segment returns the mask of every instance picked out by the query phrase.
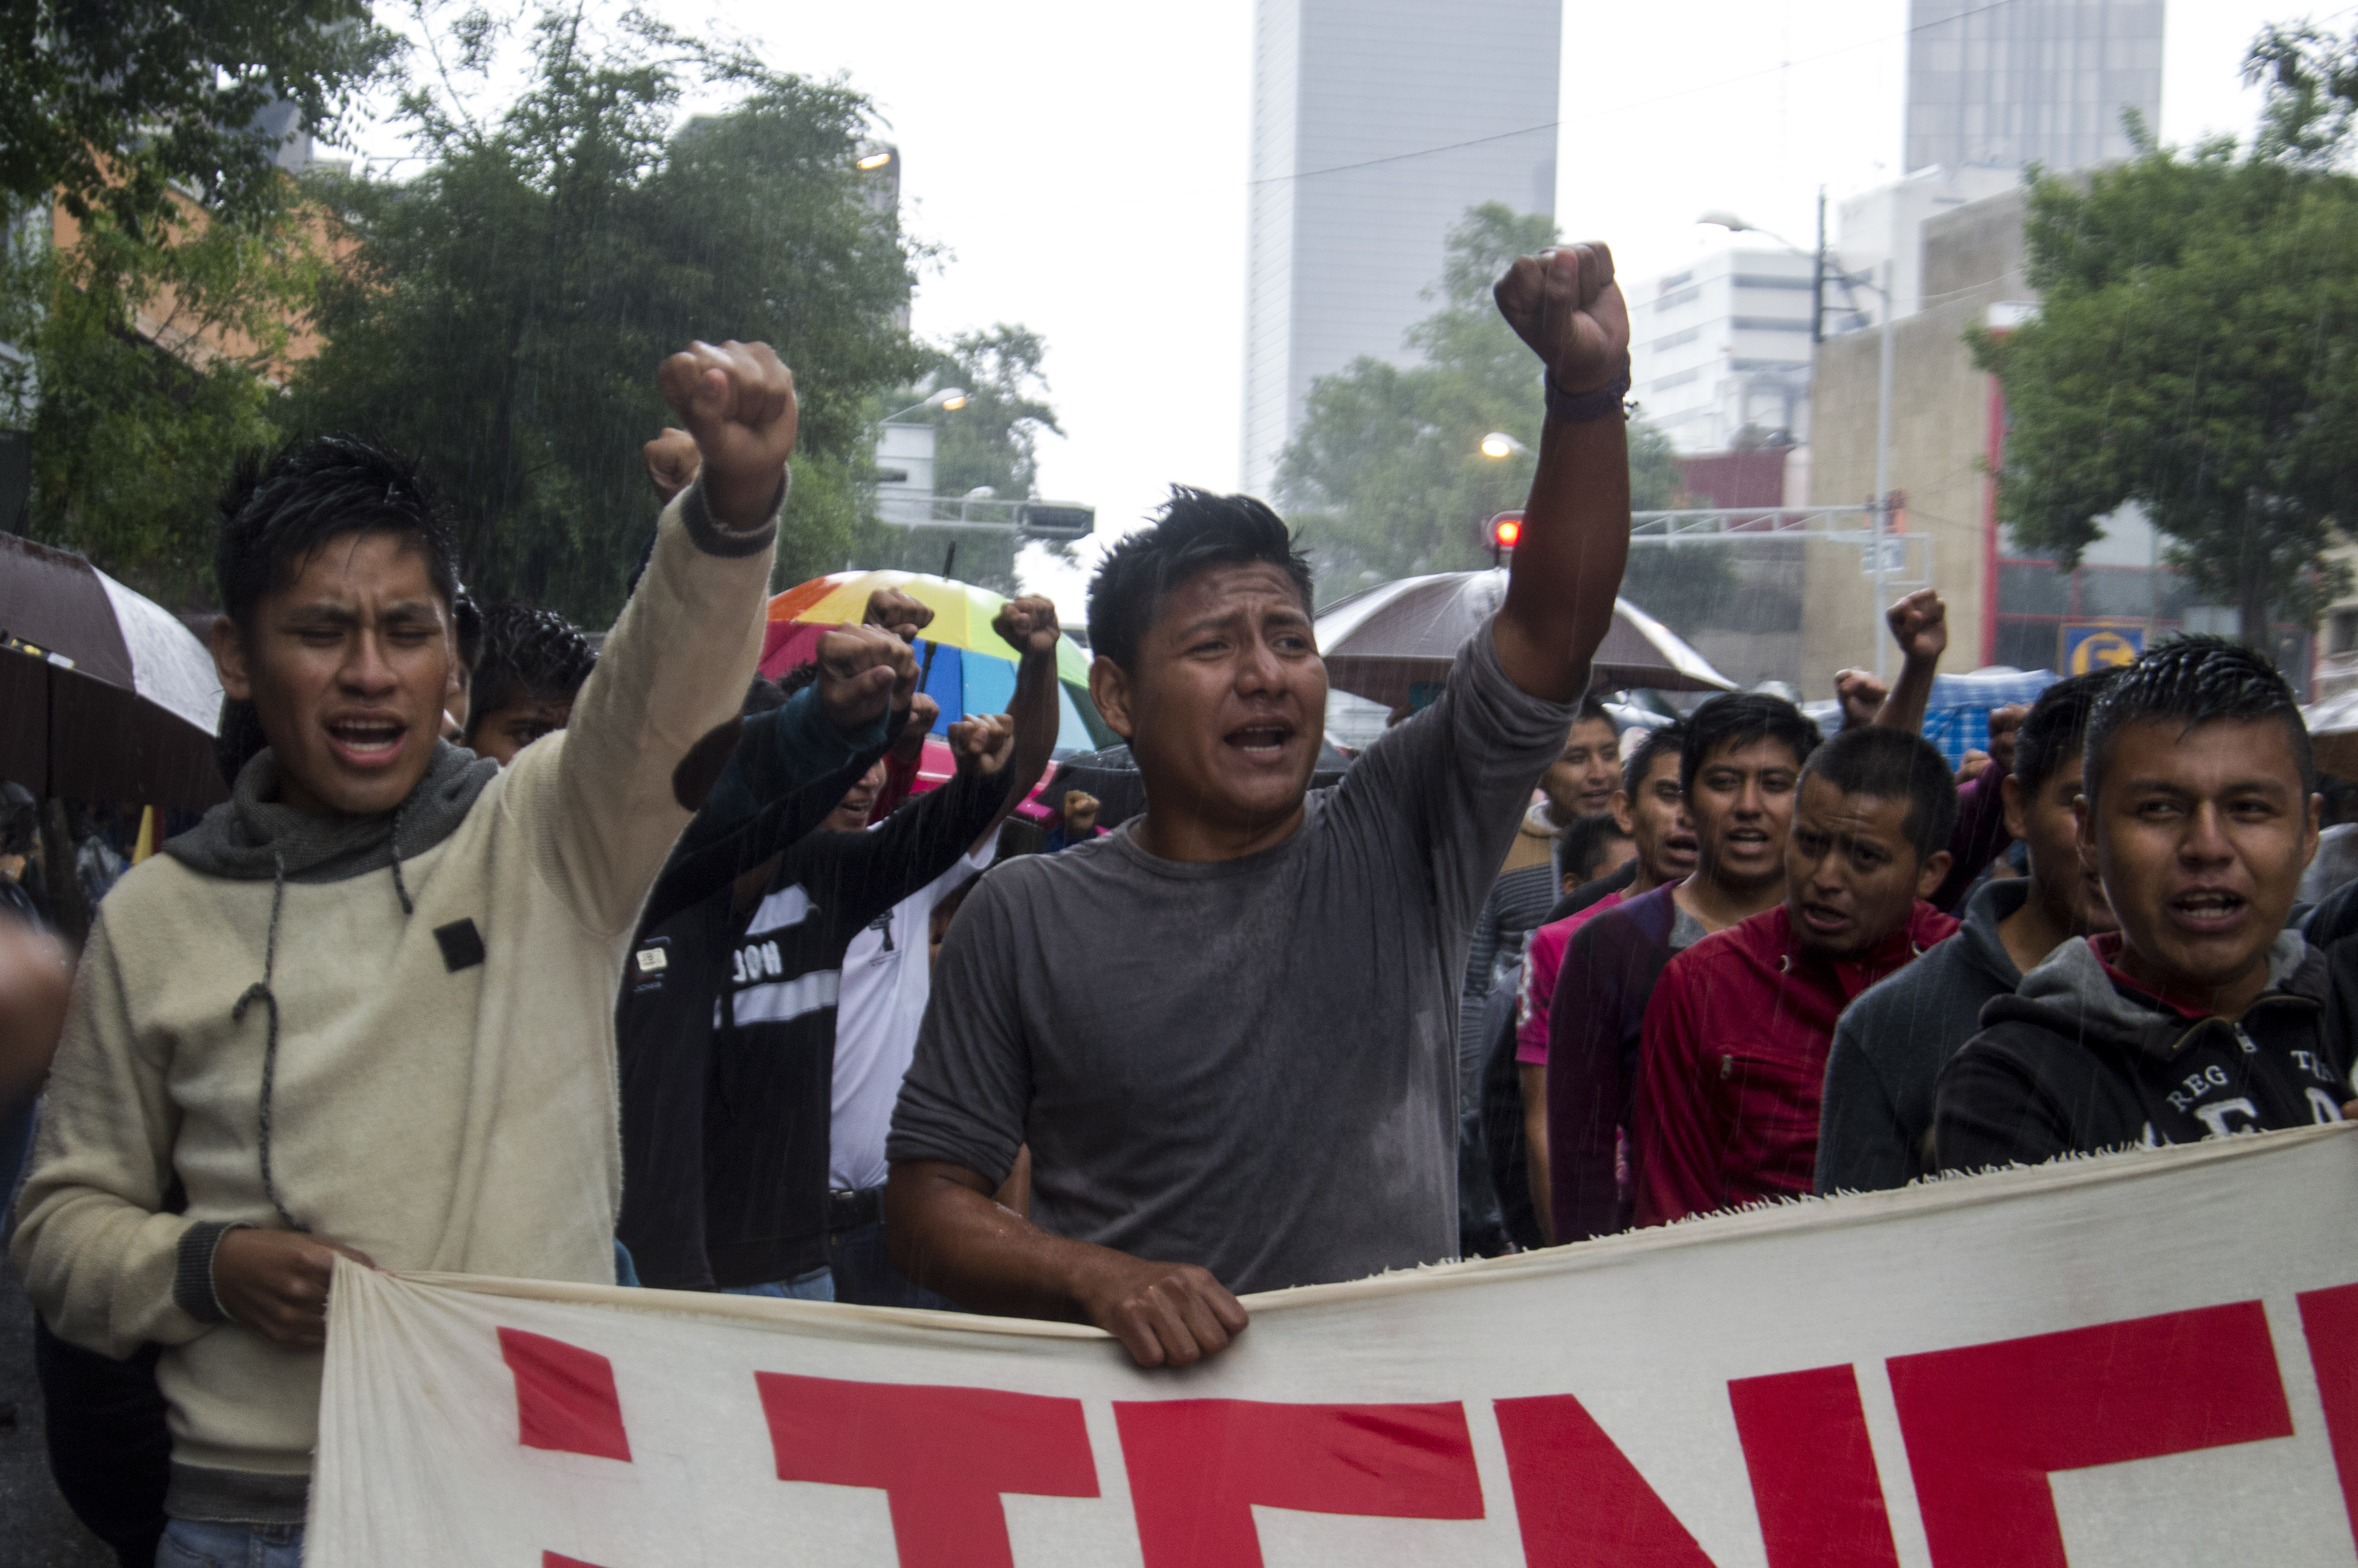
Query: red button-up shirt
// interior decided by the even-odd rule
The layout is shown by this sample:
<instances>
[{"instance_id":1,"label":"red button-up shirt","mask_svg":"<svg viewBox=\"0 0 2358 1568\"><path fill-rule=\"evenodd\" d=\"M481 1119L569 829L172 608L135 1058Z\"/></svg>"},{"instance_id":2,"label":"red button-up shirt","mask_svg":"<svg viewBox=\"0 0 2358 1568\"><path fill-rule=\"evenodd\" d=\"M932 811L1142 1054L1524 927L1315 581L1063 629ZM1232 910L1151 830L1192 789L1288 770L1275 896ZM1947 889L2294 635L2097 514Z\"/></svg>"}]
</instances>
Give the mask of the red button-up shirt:
<instances>
[{"instance_id":1,"label":"red button-up shirt","mask_svg":"<svg viewBox=\"0 0 2358 1568\"><path fill-rule=\"evenodd\" d=\"M1812 1192L1825 1067L1837 1019L1852 1000L1957 929L1958 922L1919 900L1903 928L1857 962L1833 963L1802 953L1782 904L1698 943L1670 960L1654 991L1645 1018L1635 1111L1636 1222L1642 1227L1772 1197Z\"/></svg>"}]
</instances>

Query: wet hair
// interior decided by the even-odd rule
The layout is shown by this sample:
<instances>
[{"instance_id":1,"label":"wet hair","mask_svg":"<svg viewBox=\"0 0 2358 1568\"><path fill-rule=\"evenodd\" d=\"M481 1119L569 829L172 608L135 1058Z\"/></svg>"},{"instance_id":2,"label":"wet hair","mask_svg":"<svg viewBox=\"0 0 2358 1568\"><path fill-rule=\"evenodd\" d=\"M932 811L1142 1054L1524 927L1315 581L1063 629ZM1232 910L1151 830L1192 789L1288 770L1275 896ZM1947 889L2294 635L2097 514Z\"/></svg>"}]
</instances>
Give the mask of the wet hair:
<instances>
[{"instance_id":1,"label":"wet hair","mask_svg":"<svg viewBox=\"0 0 2358 1568\"><path fill-rule=\"evenodd\" d=\"M1559 881L1570 876L1584 883L1594 879L1610 847L1617 841L1627 841L1628 836L1622 832L1610 813L1577 818L1559 835L1554 857Z\"/></svg>"},{"instance_id":2,"label":"wet hair","mask_svg":"<svg viewBox=\"0 0 2358 1568\"><path fill-rule=\"evenodd\" d=\"M309 556L337 537L384 531L406 535L425 556L429 580L447 606L454 605L460 589L452 534L413 461L363 438L327 435L290 444L265 459L243 460L222 498L214 563L215 579L225 612L243 634L249 634L262 597L299 571Z\"/></svg>"},{"instance_id":3,"label":"wet hair","mask_svg":"<svg viewBox=\"0 0 2358 1568\"><path fill-rule=\"evenodd\" d=\"M2180 737L2209 722L2274 720L2284 724L2289 736L2304 796L2315 792L2317 774L2310 737L2291 690L2273 661L2265 654L2215 635L2190 635L2167 641L2116 674L2095 703L2085 730L2083 792L2094 801L2115 736L2126 725L2147 722L2176 724Z\"/></svg>"},{"instance_id":4,"label":"wet hair","mask_svg":"<svg viewBox=\"0 0 2358 1568\"><path fill-rule=\"evenodd\" d=\"M452 622L459 660L470 683L482 654L485 630L484 616L477 602L464 587L460 585L451 601Z\"/></svg>"},{"instance_id":5,"label":"wet hair","mask_svg":"<svg viewBox=\"0 0 2358 1568\"><path fill-rule=\"evenodd\" d=\"M749 718L772 711L785 705L792 694L784 686L757 673L752 679L741 705L741 716ZM789 680L806 671L793 689L798 690L817 679L817 666L815 662L795 667L786 674Z\"/></svg>"},{"instance_id":6,"label":"wet hair","mask_svg":"<svg viewBox=\"0 0 2358 1568\"><path fill-rule=\"evenodd\" d=\"M1843 731L1812 752L1802 769L1802 778L1821 778L1844 795L1908 802L1901 829L1913 847L1920 865L1950 843L1958 813L1957 793L1952 771L1943 752L1918 734L1893 727L1860 726Z\"/></svg>"},{"instance_id":7,"label":"wet hair","mask_svg":"<svg viewBox=\"0 0 2358 1568\"><path fill-rule=\"evenodd\" d=\"M819 677L819 666L814 659L791 666L782 674L775 684L783 700L815 684Z\"/></svg>"},{"instance_id":8,"label":"wet hair","mask_svg":"<svg viewBox=\"0 0 2358 1568\"><path fill-rule=\"evenodd\" d=\"M1745 747L1763 740L1781 741L1792 751L1797 765L1805 764L1823 739L1817 726L1790 701L1765 693L1733 693L1714 697L1701 705L1685 720L1682 749L1681 790L1692 795L1696 774L1709 758L1721 750Z\"/></svg>"},{"instance_id":9,"label":"wet hair","mask_svg":"<svg viewBox=\"0 0 2358 1568\"><path fill-rule=\"evenodd\" d=\"M1658 759L1664 754L1682 755L1686 731L1683 722L1673 723L1641 731L1641 738L1622 761L1622 787L1634 804L1645 780Z\"/></svg>"},{"instance_id":10,"label":"wet hair","mask_svg":"<svg viewBox=\"0 0 2358 1568\"><path fill-rule=\"evenodd\" d=\"M1574 726L1599 721L1614 725L1617 737L1619 727L1601 698L1592 695L1583 697L1574 721Z\"/></svg>"},{"instance_id":11,"label":"wet hair","mask_svg":"<svg viewBox=\"0 0 2358 1568\"><path fill-rule=\"evenodd\" d=\"M251 700L235 698L224 695L217 723L217 730L211 748L215 765L225 785L233 790L239 775L251 759L270 745L263 730L257 709Z\"/></svg>"},{"instance_id":12,"label":"wet hair","mask_svg":"<svg viewBox=\"0 0 2358 1568\"><path fill-rule=\"evenodd\" d=\"M514 603L502 603L482 615L482 648L476 665L465 738L471 743L487 717L521 701L570 699L595 667L596 653L588 636L556 611Z\"/></svg>"},{"instance_id":13,"label":"wet hair","mask_svg":"<svg viewBox=\"0 0 2358 1568\"><path fill-rule=\"evenodd\" d=\"M2117 667L2105 667L2057 681L2041 694L2017 730L2012 774L2027 797L2036 795L2081 752L2095 701L2118 673Z\"/></svg>"},{"instance_id":14,"label":"wet hair","mask_svg":"<svg viewBox=\"0 0 2358 1568\"><path fill-rule=\"evenodd\" d=\"M1126 671L1135 671L1140 643L1166 595L1205 569L1217 566L1261 563L1278 567L1297 588L1305 614L1313 608L1313 581L1310 568L1282 519L1261 501L1244 495L1220 495L1184 485L1174 485L1171 497L1155 514L1152 526L1125 536L1109 551L1089 587L1087 619L1091 648Z\"/></svg>"}]
</instances>

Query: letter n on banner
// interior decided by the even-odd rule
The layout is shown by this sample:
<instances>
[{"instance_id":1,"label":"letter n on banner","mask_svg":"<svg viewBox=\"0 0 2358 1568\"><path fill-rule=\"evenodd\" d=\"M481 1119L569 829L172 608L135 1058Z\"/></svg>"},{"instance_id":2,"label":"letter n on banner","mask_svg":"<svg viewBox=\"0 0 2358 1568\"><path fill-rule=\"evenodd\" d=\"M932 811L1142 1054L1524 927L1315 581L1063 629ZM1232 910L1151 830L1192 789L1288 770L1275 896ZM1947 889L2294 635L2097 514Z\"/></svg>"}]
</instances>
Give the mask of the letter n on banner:
<instances>
[{"instance_id":1,"label":"letter n on banner","mask_svg":"<svg viewBox=\"0 0 2358 1568\"><path fill-rule=\"evenodd\" d=\"M1887 1365L1934 1568L2066 1568L2067 1558L2047 1474L2293 1435L2294 1429L2264 1310L2253 1301L1891 1359Z\"/></svg>"},{"instance_id":2,"label":"letter n on banner","mask_svg":"<svg viewBox=\"0 0 2358 1568\"><path fill-rule=\"evenodd\" d=\"M1462 1404L1296 1404L1221 1400L1117 1401L1114 1405L1146 1568L1261 1568L1253 1505L1342 1515L1468 1520L1484 1517L1481 1487Z\"/></svg>"},{"instance_id":3,"label":"letter n on banner","mask_svg":"<svg viewBox=\"0 0 2358 1568\"><path fill-rule=\"evenodd\" d=\"M1100 1494L1080 1400L972 1388L871 1383L762 1372L755 1374L781 1480L879 1488L886 1491L901 1568L1013 1568L1001 1494L1096 1498Z\"/></svg>"},{"instance_id":4,"label":"letter n on banner","mask_svg":"<svg viewBox=\"0 0 2358 1568\"><path fill-rule=\"evenodd\" d=\"M602 1355L545 1336L503 1326L497 1330L503 1356L514 1379L519 1416L519 1442L525 1446L628 1461L632 1460L611 1360Z\"/></svg>"},{"instance_id":5,"label":"letter n on banner","mask_svg":"<svg viewBox=\"0 0 2358 1568\"><path fill-rule=\"evenodd\" d=\"M1498 1400L1495 1407L1515 1498L1526 1562L1532 1568L1713 1568L1709 1557L1575 1396L1569 1394Z\"/></svg>"},{"instance_id":6,"label":"letter n on banner","mask_svg":"<svg viewBox=\"0 0 2358 1568\"><path fill-rule=\"evenodd\" d=\"M1727 1389L1747 1465L1770 1568L1898 1568L1897 1552L1853 1366L1844 1365L1730 1381Z\"/></svg>"}]
</instances>

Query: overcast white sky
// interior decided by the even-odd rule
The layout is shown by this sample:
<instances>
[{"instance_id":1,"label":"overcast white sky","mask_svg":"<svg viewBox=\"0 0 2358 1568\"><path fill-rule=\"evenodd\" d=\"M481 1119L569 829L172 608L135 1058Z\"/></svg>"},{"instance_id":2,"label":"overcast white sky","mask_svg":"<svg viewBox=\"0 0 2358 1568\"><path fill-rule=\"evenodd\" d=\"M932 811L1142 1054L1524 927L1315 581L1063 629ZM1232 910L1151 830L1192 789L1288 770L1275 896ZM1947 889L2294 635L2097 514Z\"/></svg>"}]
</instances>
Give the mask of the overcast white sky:
<instances>
[{"instance_id":1,"label":"overcast white sky","mask_svg":"<svg viewBox=\"0 0 2358 1568\"><path fill-rule=\"evenodd\" d=\"M1101 536L1137 521L1174 480L1231 490L1238 483L1251 0L1195 0L1185 5L902 0L892 5L654 0L651 8L683 29L713 25L758 42L773 65L821 77L839 72L872 98L903 155L903 221L915 235L947 247L944 263L922 280L913 325L931 338L1007 320L1044 332L1053 398L1067 435L1043 441L1043 493L1097 505ZM1570 236L1609 241L1626 275L1642 277L1727 241L1693 221L1704 209L1727 208L1807 245L1820 183L1835 200L1898 176L1908 0L1682 0L1643 5L1568 0L1564 13L1558 218ZM2236 79L2244 47L2264 23L2311 16L2346 25L2353 8L2243 0L2169 0L2161 131L2170 142L2249 128L2258 102ZM1045 562L1038 580L1077 620L1081 574ZM373 135L363 151L398 150Z\"/></svg>"}]
</instances>

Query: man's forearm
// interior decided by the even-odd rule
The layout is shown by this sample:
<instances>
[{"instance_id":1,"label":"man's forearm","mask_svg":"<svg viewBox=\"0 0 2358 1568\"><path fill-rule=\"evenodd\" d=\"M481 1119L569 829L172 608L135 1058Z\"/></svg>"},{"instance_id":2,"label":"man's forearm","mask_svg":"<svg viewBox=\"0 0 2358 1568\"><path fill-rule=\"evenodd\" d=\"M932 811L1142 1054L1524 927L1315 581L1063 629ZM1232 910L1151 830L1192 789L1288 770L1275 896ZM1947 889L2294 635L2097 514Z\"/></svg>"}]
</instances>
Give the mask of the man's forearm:
<instances>
[{"instance_id":1,"label":"man's forearm","mask_svg":"<svg viewBox=\"0 0 2358 1568\"><path fill-rule=\"evenodd\" d=\"M1104 1249L1051 1235L994 1201L992 1196L953 1179L928 1162L894 1164L887 1185L885 1230L895 1267L911 1281L971 1309L1001 1315L1069 1322L1088 1322L1076 1281Z\"/></svg>"},{"instance_id":2,"label":"man's forearm","mask_svg":"<svg viewBox=\"0 0 2358 1568\"><path fill-rule=\"evenodd\" d=\"M1910 656L1904 661L1898 679L1872 721L1872 726L1901 729L1911 733L1920 733L1938 667L1938 656L1921 658Z\"/></svg>"},{"instance_id":3,"label":"man's forearm","mask_svg":"<svg viewBox=\"0 0 2358 1568\"><path fill-rule=\"evenodd\" d=\"M1576 700L1586 686L1589 662L1609 629L1629 546L1629 482L1626 421L1617 416L1575 423L1549 420L1542 432L1539 463L1509 571L1509 589L1496 633L1501 661L1518 687L1532 695L1558 702Z\"/></svg>"}]
</instances>

